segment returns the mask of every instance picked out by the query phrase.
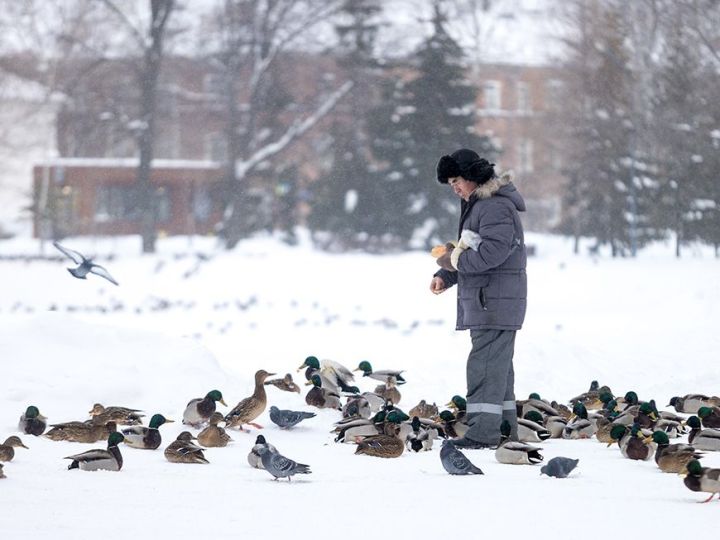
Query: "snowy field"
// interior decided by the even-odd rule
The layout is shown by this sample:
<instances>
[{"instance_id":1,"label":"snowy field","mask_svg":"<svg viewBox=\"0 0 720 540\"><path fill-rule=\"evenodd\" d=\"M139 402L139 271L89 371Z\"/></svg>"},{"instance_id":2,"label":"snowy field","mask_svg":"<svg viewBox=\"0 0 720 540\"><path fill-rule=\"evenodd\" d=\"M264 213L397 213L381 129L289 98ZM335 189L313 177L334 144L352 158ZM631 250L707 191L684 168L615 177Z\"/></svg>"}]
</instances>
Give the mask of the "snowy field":
<instances>
[{"instance_id":1,"label":"snowy field","mask_svg":"<svg viewBox=\"0 0 720 540\"><path fill-rule=\"evenodd\" d=\"M464 390L468 334L454 332L454 291L434 297L428 288L435 262L425 253L384 256L323 254L306 245L291 248L270 237L247 240L228 253L206 238L162 239L156 256L141 256L139 238L67 239L63 244L98 258L121 284L118 288L93 275L86 281L75 280L65 271L71 261L0 260L0 356L2 363L0 402L0 440L17 433L17 418L32 403L53 422L84 420L93 403L130 406L178 420L160 428L164 448L182 428L180 422L186 402L217 387L231 407L252 393L254 372L259 368L303 379L295 370L309 354L333 359L352 368L366 358L377 369L406 369L400 407L407 411L422 398L441 405ZM594 440L576 441L549 440L542 444L546 461L557 455L580 458L579 468L565 481L539 476L539 467L499 465L490 451L465 452L485 473L484 477L450 477L441 467L438 450L389 460L354 455L354 446L334 443L329 432L339 413L325 410L291 431L280 431L265 413L257 420L266 429L232 433L233 444L205 451L211 465L170 464L161 452L121 447L125 461L121 473L69 471L63 457L105 444L86 445L21 435L29 450L19 449L0 483L0 529L6 537L74 539L81 538L313 538L382 535L398 537L458 537L565 538L597 528L623 535L649 532L656 538L673 538L716 529L720 503L694 504L707 496L687 491L678 475L662 474L652 462L633 462ZM556 237L527 235L539 254L529 261L529 308L525 326L516 339L516 396L523 399L531 392L563 402L585 390L593 378L622 396L629 389L664 406L672 396L695 392L719 395L720 262L705 248L690 249L680 261L673 258L671 245L652 247L632 261L573 255L571 241ZM268 473L248 467L246 455L260 431L285 455L312 467L313 474L275 483ZM283 408L310 410L302 396L268 387L268 403ZM0 242L0 256L40 253L38 242L23 238ZM705 457L703 465L720 467L720 454ZM359 379L361 390L373 390L373 381ZM45 255L60 255L48 243Z\"/></svg>"}]
</instances>

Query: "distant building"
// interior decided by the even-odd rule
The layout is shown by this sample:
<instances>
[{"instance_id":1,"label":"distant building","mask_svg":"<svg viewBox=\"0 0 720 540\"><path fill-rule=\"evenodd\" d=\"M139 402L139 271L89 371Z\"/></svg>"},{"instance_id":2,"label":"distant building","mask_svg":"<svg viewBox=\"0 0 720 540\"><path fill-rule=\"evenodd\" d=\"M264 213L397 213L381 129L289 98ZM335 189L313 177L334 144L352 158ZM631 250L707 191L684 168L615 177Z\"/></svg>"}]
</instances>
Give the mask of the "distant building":
<instances>
[{"instance_id":1,"label":"distant building","mask_svg":"<svg viewBox=\"0 0 720 540\"><path fill-rule=\"evenodd\" d=\"M525 228L532 230L547 230L558 224L561 216L561 199L564 180L561 171L563 166L561 142L554 132L553 111L561 105L557 102L563 84L559 70L547 67L495 64L480 66L477 82L479 88L477 105L478 127L480 133L489 136L500 153L497 164L500 170L512 170L515 174L515 182L526 200L528 211L524 218Z\"/></svg>"},{"instance_id":2,"label":"distant building","mask_svg":"<svg viewBox=\"0 0 720 540\"><path fill-rule=\"evenodd\" d=\"M35 207L43 211L36 214L35 235L128 234L140 232L137 210L130 207L137 164L134 125L137 88L127 82L132 76L129 66L121 62L104 64L85 84L82 94L63 103L57 118L58 150L61 158L34 167ZM217 195L226 153L220 79L207 62L185 58L167 58L162 73L152 182L158 186L159 230L168 234L210 233L221 216L223 202ZM561 80L557 70L546 67L494 64L477 66L477 126L479 133L489 136L500 151L498 169L513 169L518 187L528 201L527 230L548 230L558 223L561 214L562 168L561 150L553 133L551 113ZM266 164L261 164L246 184L247 193L257 198L257 207L267 214L267 223L274 223L273 213L286 216L289 198L295 198L296 217L301 220L312 209L301 193L331 165L332 152L328 129L336 120L351 121L354 112L342 101L317 127ZM267 99L292 100L293 113L309 113L318 93L334 89L345 79L332 57L298 54L283 58L277 68L276 83ZM282 113L269 140L284 130ZM238 96L240 114L248 114L242 96ZM41 230L49 223L54 232Z\"/></svg>"}]
</instances>

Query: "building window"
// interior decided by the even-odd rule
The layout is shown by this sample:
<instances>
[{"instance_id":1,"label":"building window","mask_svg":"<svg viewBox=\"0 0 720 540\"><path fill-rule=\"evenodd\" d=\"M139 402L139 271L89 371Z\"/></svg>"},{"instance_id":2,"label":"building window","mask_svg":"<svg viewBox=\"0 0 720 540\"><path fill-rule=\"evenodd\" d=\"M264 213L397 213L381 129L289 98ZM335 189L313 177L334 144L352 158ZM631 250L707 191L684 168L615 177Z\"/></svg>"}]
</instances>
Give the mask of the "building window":
<instances>
[{"instance_id":1,"label":"building window","mask_svg":"<svg viewBox=\"0 0 720 540\"><path fill-rule=\"evenodd\" d=\"M517 152L517 165L519 172L524 173L532 172L534 170L533 161L533 141L530 139L520 139L518 143Z\"/></svg>"},{"instance_id":2,"label":"building window","mask_svg":"<svg viewBox=\"0 0 720 540\"><path fill-rule=\"evenodd\" d=\"M140 198L140 190L134 185L98 185L96 189L96 196L94 218L96 222L101 223L123 221L136 221L140 219L141 215L139 202ZM168 221L171 215L171 202L169 188L161 186L156 189L156 199L157 219L160 223Z\"/></svg>"},{"instance_id":3,"label":"building window","mask_svg":"<svg viewBox=\"0 0 720 540\"><path fill-rule=\"evenodd\" d=\"M203 91L206 93L218 95L224 95L224 84L223 75L216 73L208 73L204 75L203 84Z\"/></svg>"},{"instance_id":4,"label":"building window","mask_svg":"<svg viewBox=\"0 0 720 540\"><path fill-rule=\"evenodd\" d=\"M517 112L531 112L530 96L530 92L529 85L525 82L517 82Z\"/></svg>"},{"instance_id":5,"label":"building window","mask_svg":"<svg viewBox=\"0 0 720 540\"><path fill-rule=\"evenodd\" d=\"M209 188L205 186L194 185L191 204L192 206L192 213L193 217L196 222L205 223L210 219L212 211L212 200Z\"/></svg>"},{"instance_id":6,"label":"building window","mask_svg":"<svg viewBox=\"0 0 720 540\"><path fill-rule=\"evenodd\" d=\"M207 160L222 162L226 160L228 155L227 148L227 141L225 135L222 133L209 133L205 139L205 155Z\"/></svg>"},{"instance_id":7,"label":"building window","mask_svg":"<svg viewBox=\"0 0 720 540\"><path fill-rule=\"evenodd\" d=\"M490 81L486 81L483 85L484 110L496 111L501 109L501 82L496 80L492 80Z\"/></svg>"},{"instance_id":8,"label":"building window","mask_svg":"<svg viewBox=\"0 0 720 540\"><path fill-rule=\"evenodd\" d=\"M556 110L562 108L562 95L564 87L564 83L560 80L556 79L550 79L545 86L545 104L547 109L552 110Z\"/></svg>"}]
</instances>

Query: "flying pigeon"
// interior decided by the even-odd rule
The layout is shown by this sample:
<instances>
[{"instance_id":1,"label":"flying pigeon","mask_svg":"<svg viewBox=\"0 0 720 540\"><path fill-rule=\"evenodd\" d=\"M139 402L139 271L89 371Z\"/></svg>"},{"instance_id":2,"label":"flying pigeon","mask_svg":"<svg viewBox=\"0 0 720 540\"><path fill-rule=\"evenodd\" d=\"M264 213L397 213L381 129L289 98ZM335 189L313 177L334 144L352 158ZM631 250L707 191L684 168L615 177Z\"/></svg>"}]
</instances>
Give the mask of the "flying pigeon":
<instances>
[{"instance_id":1,"label":"flying pigeon","mask_svg":"<svg viewBox=\"0 0 720 540\"><path fill-rule=\"evenodd\" d=\"M270 474L274 476L274 480L287 477L290 482L291 477L296 474L311 474L310 466L298 463L275 452L272 452L268 447L263 445L257 449L257 453L260 455L263 466Z\"/></svg>"},{"instance_id":2,"label":"flying pigeon","mask_svg":"<svg viewBox=\"0 0 720 540\"><path fill-rule=\"evenodd\" d=\"M316 416L316 414L311 412L284 410L280 410L275 406L271 406L270 411L270 420L281 428L289 428L293 427L305 419L311 418Z\"/></svg>"},{"instance_id":3,"label":"flying pigeon","mask_svg":"<svg viewBox=\"0 0 720 540\"><path fill-rule=\"evenodd\" d=\"M457 449L451 441L445 440L443 442L440 454L441 462L446 471L452 475L465 475L484 474L481 469L472 464L468 459L461 451Z\"/></svg>"},{"instance_id":4,"label":"flying pigeon","mask_svg":"<svg viewBox=\"0 0 720 540\"><path fill-rule=\"evenodd\" d=\"M89 273L93 273L109 281L115 285L120 285L109 273L105 268L92 262L92 259L88 259L79 252L64 247L54 240L53 245L60 251L74 262L79 265L77 268L68 268L68 271L75 277L79 279L86 279L86 275Z\"/></svg>"},{"instance_id":5,"label":"flying pigeon","mask_svg":"<svg viewBox=\"0 0 720 540\"><path fill-rule=\"evenodd\" d=\"M572 459L564 457L554 457L545 465L541 469L540 475L545 474L557 478L566 478L577 465L580 459Z\"/></svg>"}]
</instances>

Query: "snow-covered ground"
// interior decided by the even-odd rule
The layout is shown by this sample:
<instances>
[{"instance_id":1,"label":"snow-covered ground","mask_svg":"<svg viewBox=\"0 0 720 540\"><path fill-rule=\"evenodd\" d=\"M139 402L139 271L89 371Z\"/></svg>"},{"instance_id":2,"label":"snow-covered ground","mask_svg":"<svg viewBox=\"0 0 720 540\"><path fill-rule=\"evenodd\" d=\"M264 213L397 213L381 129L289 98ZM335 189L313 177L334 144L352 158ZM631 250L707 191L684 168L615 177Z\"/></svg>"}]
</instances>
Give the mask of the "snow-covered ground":
<instances>
[{"instance_id":1,"label":"snow-covered ground","mask_svg":"<svg viewBox=\"0 0 720 540\"><path fill-rule=\"evenodd\" d=\"M293 248L267 237L244 241L232 252L222 251L210 238L161 239L156 256L141 256L138 238L66 239L65 245L96 257L121 284L118 288L93 275L86 281L74 280L64 269L71 261L0 260L0 356L2 363L0 402L0 440L17 433L17 417L32 403L54 422L83 419L94 402L142 408L150 415L159 412L179 422L162 427L163 447L178 434L185 403L217 387L231 406L252 393L253 373L261 368L303 379L295 370L310 353L353 367L366 358L377 368L407 369L400 406L406 411L423 398L444 405L453 394L464 393L464 365L469 346L468 334L454 332L454 292L433 297L428 288L435 261L424 252L387 256L323 254L303 243ZM388 460L353 455L354 446L333 443L330 428L340 413L318 410L318 416L289 431L281 431L262 414L263 434L285 455L312 466L313 473L289 484L273 482L267 472L250 469L245 458L258 433L234 433L230 447L206 450L210 466L168 464L161 452L121 447L125 461L122 473L69 471L63 457L94 446L22 436L30 450L18 449L0 484L0 529L6 537L55 538L121 537L230 538L256 536L306 538L371 535L440 537L454 535L564 538L595 527L628 535L652 531L653 537L668 538L714 528L719 504L694 505L705 496L688 491L678 476L660 473L653 462L632 462L594 440L544 442L545 460L558 455L581 458L579 467L567 481L539 476L539 467L499 465L489 451L466 452L486 475L466 478L447 476L439 461L439 444L430 452ZM539 254L529 261L529 311L516 345L516 393L520 399L534 391L561 402L583 391L595 378L619 395L631 390L664 406L671 396L695 392L720 394L719 347L720 264L707 249L698 248L676 261L671 246L658 245L631 261L573 255L569 239L528 234ZM302 396L268 388L269 405L309 411ZM21 238L0 242L0 256L38 253L38 242ZM707 455L705 466L720 466L720 455ZM363 391L375 387L367 378L358 380Z\"/></svg>"}]
</instances>

